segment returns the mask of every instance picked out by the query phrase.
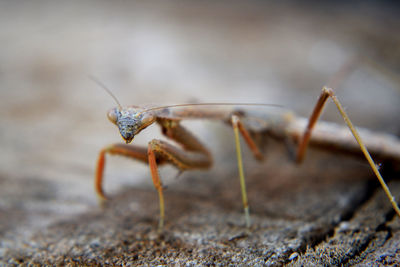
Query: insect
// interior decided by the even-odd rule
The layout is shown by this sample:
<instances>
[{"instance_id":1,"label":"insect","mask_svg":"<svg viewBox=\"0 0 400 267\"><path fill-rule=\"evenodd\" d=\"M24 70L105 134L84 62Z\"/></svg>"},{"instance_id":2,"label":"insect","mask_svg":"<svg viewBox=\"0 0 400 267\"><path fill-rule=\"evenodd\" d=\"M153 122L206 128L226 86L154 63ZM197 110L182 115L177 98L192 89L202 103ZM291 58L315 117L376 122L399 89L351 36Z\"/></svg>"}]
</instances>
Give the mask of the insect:
<instances>
[{"instance_id":1,"label":"insect","mask_svg":"<svg viewBox=\"0 0 400 267\"><path fill-rule=\"evenodd\" d=\"M367 149L375 156L381 159L400 159L400 140L390 135L372 133L366 130L361 130L364 142L350 120L332 89L324 87L309 119L297 118L291 113L285 112L275 113L269 117L268 121L262 121L256 118L247 117L244 112L230 108L219 109L223 107L254 105L259 106L272 106L268 104L219 103L184 104L157 107L145 109L136 106L122 107L114 95L100 82L93 78L92 79L106 90L114 99L118 106L108 112L108 119L118 127L121 137L126 142L107 146L100 151L96 167L95 180L95 186L97 194L100 200L106 200L102 185L106 155L121 155L144 162L149 164L152 179L159 196L159 219L158 230L162 232L165 215L163 189L158 170L158 166L165 163L171 164L181 171L194 169L209 168L212 164L212 157L209 151L199 140L180 124L181 120L188 119L208 119L219 120L230 124L234 131L239 175L246 226L250 226L249 204L248 204L241 152L240 139L241 135L256 159L262 160L263 156L252 135L253 131L262 132L267 135L293 141L297 146L295 160L298 164L303 160L308 144L318 145L324 147L334 147L347 153L362 153L367 160L372 170L379 181L397 214L400 216L400 210L394 198ZM180 144L182 148L172 145L167 142L155 139L149 142L147 147L129 145L136 135L153 123L159 124L164 135ZM316 125L324 106L330 97L334 102L350 131L343 131L344 127L333 123L321 122ZM253 119L260 127L256 130L246 128L246 122Z\"/></svg>"}]
</instances>

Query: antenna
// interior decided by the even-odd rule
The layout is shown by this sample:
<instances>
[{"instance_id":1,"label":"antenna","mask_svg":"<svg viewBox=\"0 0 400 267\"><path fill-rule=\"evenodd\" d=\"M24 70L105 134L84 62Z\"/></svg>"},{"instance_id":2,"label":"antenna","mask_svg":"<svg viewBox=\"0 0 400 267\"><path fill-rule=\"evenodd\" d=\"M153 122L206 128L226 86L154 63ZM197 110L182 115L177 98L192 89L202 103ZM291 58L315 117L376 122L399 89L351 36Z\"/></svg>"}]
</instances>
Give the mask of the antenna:
<instances>
[{"instance_id":1,"label":"antenna","mask_svg":"<svg viewBox=\"0 0 400 267\"><path fill-rule=\"evenodd\" d=\"M144 112L153 111L166 108L182 107L199 106L257 106L272 107L276 107L283 108L284 106L278 104L262 103L192 103L190 104L178 104L161 106L147 109L142 112Z\"/></svg>"},{"instance_id":2,"label":"antenna","mask_svg":"<svg viewBox=\"0 0 400 267\"><path fill-rule=\"evenodd\" d=\"M101 82L95 77L91 75L89 75L88 78L94 82L99 86L102 88L114 99L118 106L121 111L122 109L122 107L120 103L114 94Z\"/></svg>"}]
</instances>

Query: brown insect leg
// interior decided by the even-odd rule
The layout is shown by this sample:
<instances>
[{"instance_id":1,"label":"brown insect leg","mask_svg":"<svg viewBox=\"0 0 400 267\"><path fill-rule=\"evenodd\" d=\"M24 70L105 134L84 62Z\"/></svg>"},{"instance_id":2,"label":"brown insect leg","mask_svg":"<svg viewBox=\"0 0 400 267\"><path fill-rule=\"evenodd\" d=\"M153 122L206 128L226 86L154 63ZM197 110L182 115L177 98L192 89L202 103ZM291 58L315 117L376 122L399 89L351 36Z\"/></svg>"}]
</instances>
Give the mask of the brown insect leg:
<instances>
[{"instance_id":1,"label":"brown insect leg","mask_svg":"<svg viewBox=\"0 0 400 267\"><path fill-rule=\"evenodd\" d=\"M158 229L161 233L164 224L165 212L162 186L158 171L156 159L156 155L176 166L176 167L182 171L187 169L206 168L212 164L212 159L210 154L206 148L188 131L180 125L178 121L166 119L158 119L158 123L161 125L164 135L176 141L182 145L185 151L160 140L153 139L148 146L148 161L154 185L159 195L160 216Z\"/></svg>"},{"instance_id":2,"label":"brown insect leg","mask_svg":"<svg viewBox=\"0 0 400 267\"><path fill-rule=\"evenodd\" d=\"M165 155L169 161L181 170L191 169L208 168L212 165L212 156L206 147L190 132L180 125L179 120L175 120L160 118L156 120L162 126L162 133L167 137L174 140L182 146L184 150L178 148L163 141L157 141L162 151L161 153ZM155 140L151 141L155 143Z\"/></svg>"},{"instance_id":3,"label":"brown insect leg","mask_svg":"<svg viewBox=\"0 0 400 267\"><path fill-rule=\"evenodd\" d=\"M99 154L98 159L96 166L95 186L96 192L100 202L107 200L107 198L104 193L102 186L103 180L103 176L106 158L106 154L119 155L125 156L131 158L137 159L141 161L146 163L148 162L147 151L145 147L134 146L130 145L122 144L114 144L102 149Z\"/></svg>"},{"instance_id":4,"label":"brown insect leg","mask_svg":"<svg viewBox=\"0 0 400 267\"><path fill-rule=\"evenodd\" d=\"M329 94L326 90L323 90L319 98L309 119L308 124L300 141L298 145L298 147L296 157L296 161L297 163L301 163L303 161L306 151L311 135L313 129L316 123L322 112L324 106L327 100L330 95Z\"/></svg>"},{"instance_id":5,"label":"brown insect leg","mask_svg":"<svg viewBox=\"0 0 400 267\"><path fill-rule=\"evenodd\" d=\"M235 117L237 118L233 123L233 119L232 119L233 127L237 127L248 146L251 150L255 158L260 161L264 159L264 158L263 154L262 154L247 130L244 126L239 117L235 115L233 115L232 118Z\"/></svg>"},{"instance_id":6,"label":"brown insect leg","mask_svg":"<svg viewBox=\"0 0 400 267\"><path fill-rule=\"evenodd\" d=\"M263 159L263 156L248 132L240 120L239 116L232 114L231 121L235 135L235 140L237 156L239 176L241 188L242 196L242 200L245 214L246 226L250 228L250 215L245 180L241 151L239 134L241 134L249 147L253 153L256 159L261 160Z\"/></svg>"},{"instance_id":7,"label":"brown insect leg","mask_svg":"<svg viewBox=\"0 0 400 267\"><path fill-rule=\"evenodd\" d=\"M251 223L250 218L249 206L248 201L245 180L241 151L239 134L240 130L239 131L240 127L239 128L240 122L239 117L236 115L232 115L231 120L235 136L235 142L237 155L238 167L240 183L241 189L243 206L245 215L246 227L249 228Z\"/></svg>"},{"instance_id":8,"label":"brown insect leg","mask_svg":"<svg viewBox=\"0 0 400 267\"><path fill-rule=\"evenodd\" d=\"M157 166L156 159L154 152L155 151L159 149L156 142L158 140L154 140L148 144L148 160L152 178L154 186L158 192L159 198L160 215L159 222L158 231L161 232L163 228L164 222L165 213L164 210L164 201L163 190L161 180L160 180Z\"/></svg>"},{"instance_id":9,"label":"brown insect leg","mask_svg":"<svg viewBox=\"0 0 400 267\"><path fill-rule=\"evenodd\" d=\"M325 103L330 96L335 104L348 127L352 133L375 175L378 179L394 209L400 218L400 209L383 178L380 173L362 140L354 126L350 120L347 114L331 88L324 87L317 103L310 118L307 126L303 136L299 144L297 155L297 162L301 162L304 156L309 139L310 139L312 130L321 113Z\"/></svg>"},{"instance_id":10,"label":"brown insect leg","mask_svg":"<svg viewBox=\"0 0 400 267\"><path fill-rule=\"evenodd\" d=\"M104 169L105 161L105 157L106 149L102 149L99 154L96 166L95 179L95 188L97 196L98 196L99 202L102 202L106 200L107 199L102 188L102 182Z\"/></svg>"},{"instance_id":11,"label":"brown insect leg","mask_svg":"<svg viewBox=\"0 0 400 267\"><path fill-rule=\"evenodd\" d=\"M250 227L250 216L245 179L241 152L240 141L240 136L241 134L246 143L251 150L254 156L258 160L263 160L264 158L259 148L244 125L240 120L240 117L243 116L242 114L234 113L228 116L230 117L225 122L229 123L233 128L235 136L235 141L237 157L238 169L241 189L242 199L245 216L245 221L248 228Z\"/></svg>"}]
</instances>

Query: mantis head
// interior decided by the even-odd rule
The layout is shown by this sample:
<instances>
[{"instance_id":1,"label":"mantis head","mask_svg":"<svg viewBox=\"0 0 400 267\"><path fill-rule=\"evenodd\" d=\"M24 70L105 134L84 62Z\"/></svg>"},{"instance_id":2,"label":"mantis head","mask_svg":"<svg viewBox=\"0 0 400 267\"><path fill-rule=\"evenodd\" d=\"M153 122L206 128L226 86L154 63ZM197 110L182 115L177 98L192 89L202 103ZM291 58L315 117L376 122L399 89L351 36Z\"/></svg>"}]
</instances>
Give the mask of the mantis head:
<instances>
[{"instance_id":1,"label":"mantis head","mask_svg":"<svg viewBox=\"0 0 400 267\"><path fill-rule=\"evenodd\" d=\"M147 127L155 121L155 116L150 112L143 112L137 108L131 107L124 108L120 107L117 107L110 110L107 115L109 120L117 126L119 130L121 136L127 144L131 143L135 136L142 130Z\"/></svg>"},{"instance_id":2,"label":"mantis head","mask_svg":"<svg viewBox=\"0 0 400 267\"><path fill-rule=\"evenodd\" d=\"M114 108L109 111L107 115L109 120L117 126L118 126L121 136L127 144L131 143L135 136L142 130L147 127L151 124L156 120L156 116L152 112L148 112L147 110L136 107L122 107L118 100L110 90L102 83L98 79L93 76L89 76L89 80L90 79L106 91L115 101L118 107Z\"/></svg>"}]
</instances>

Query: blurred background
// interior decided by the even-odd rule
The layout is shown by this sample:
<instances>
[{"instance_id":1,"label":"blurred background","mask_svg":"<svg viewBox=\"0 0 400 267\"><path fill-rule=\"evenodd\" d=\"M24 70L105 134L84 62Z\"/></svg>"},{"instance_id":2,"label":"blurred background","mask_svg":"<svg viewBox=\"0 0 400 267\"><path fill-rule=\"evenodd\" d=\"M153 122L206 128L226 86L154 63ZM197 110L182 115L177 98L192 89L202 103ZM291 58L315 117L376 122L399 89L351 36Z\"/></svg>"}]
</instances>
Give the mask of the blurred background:
<instances>
[{"instance_id":1,"label":"blurred background","mask_svg":"<svg viewBox=\"0 0 400 267\"><path fill-rule=\"evenodd\" d=\"M396 134L399 133L400 91L400 9L396 1L338 1L332 2L308 1L300 3L293 1L95 1L0 1L0 235L4 241L15 236L27 234L53 221L86 211L97 206L93 185L94 169L98 151L104 146L121 140L116 128L106 119L106 111L116 105L112 97L87 78L92 74L109 87L123 105L170 104L198 102L258 102L284 105L301 116L308 116L324 84L328 83L337 71L351 61L354 68L335 89L356 125ZM116 157L109 160L106 172L106 191L113 195L124 186L152 186L148 169L145 165ZM196 122L189 125L212 150L216 158L226 157L228 152L233 150L232 141L222 137L230 129L213 124ZM145 144L151 139L160 137L157 127L151 127L135 139L135 144ZM333 105L329 105L323 119L342 122Z\"/></svg>"}]
</instances>

